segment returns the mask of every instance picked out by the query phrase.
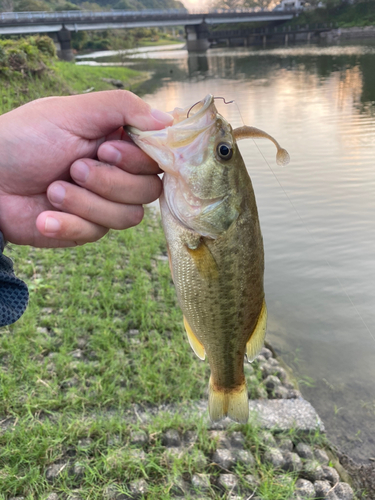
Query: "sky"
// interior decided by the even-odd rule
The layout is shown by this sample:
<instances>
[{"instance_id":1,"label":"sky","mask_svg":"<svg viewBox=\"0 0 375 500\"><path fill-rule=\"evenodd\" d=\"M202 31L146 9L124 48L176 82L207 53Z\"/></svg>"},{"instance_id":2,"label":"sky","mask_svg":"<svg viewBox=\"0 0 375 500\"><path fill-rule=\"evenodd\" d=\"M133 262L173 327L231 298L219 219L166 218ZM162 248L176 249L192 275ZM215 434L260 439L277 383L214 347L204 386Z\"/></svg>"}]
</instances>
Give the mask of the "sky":
<instances>
[{"instance_id":1,"label":"sky","mask_svg":"<svg viewBox=\"0 0 375 500\"><path fill-rule=\"evenodd\" d=\"M206 0L181 0L181 1L189 11L196 10L201 10L206 8Z\"/></svg>"}]
</instances>

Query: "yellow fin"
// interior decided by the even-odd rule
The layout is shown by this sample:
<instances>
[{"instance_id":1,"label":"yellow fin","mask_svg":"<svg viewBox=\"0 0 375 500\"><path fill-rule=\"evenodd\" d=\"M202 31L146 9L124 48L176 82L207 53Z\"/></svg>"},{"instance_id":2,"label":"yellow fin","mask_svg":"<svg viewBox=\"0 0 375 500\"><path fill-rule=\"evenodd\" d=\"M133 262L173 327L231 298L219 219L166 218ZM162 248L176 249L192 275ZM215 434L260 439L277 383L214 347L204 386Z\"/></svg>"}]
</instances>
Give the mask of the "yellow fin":
<instances>
[{"instance_id":1,"label":"yellow fin","mask_svg":"<svg viewBox=\"0 0 375 500\"><path fill-rule=\"evenodd\" d=\"M207 279L217 279L219 274L218 267L216 262L211 252L206 244L201 240L197 248L193 249L186 246L187 250L192 257L197 268L201 276Z\"/></svg>"},{"instance_id":2,"label":"yellow fin","mask_svg":"<svg viewBox=\"0 0 375 500\"><path fill-rule=\"evenodd\" d=\"M204 360L205 358L205 350L203 345L197 338L193 332L185 317L183 317L185 327L190 345L192 349L199 359Z\"/></svg>"},{"instance_id":3,"label":"yellow fin","mask_svg":"<svg viewBox=\"0 0 375 500\"><path fill-rule=\"evenodd\" d=\"M263 346L266 329L267 317L267 310L266 305L264 300L263 302L262 308L258 319L257 324L248 341L246 347L246 354L248 362L251 362L255 360Z\"/></svg>"},{"instance_id":4,"label":"yellow fin","mask_svg":"<svg viewBox=\"0 0 375 500\"><path fill-rule=\"evenodd\" d=\"M245 382L235 390L229 391L220 390L215 388L211 376L209 384L209 401L208 405L210 418L212 422L216 422L227 416L238 423L247 423L249 415L249 409L247 388Z\"/></svg>"}]
</instances>

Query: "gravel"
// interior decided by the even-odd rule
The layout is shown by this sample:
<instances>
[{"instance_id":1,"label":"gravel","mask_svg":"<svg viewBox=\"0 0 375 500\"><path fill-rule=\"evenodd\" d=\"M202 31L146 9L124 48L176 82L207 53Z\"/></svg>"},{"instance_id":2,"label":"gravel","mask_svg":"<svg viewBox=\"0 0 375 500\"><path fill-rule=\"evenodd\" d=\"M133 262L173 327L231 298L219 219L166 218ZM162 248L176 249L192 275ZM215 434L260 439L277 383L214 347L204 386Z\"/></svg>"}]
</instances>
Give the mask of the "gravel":
<instances>
[{"instance_id":1,"label":"gravel","mask_svg":"<svg viewBox=\"0 0 375 500\"><path fill-rule=\"evenodd\" d=\"M131 496L130 498L135 499L141 498L142 496L146 494L148 489L148 485L145 479L140 479L130 483L129 488Z\"/></svg>"},{"instance_id":2,"label":"gravel","mask_svg":"<svg viewBox=\"0 0 375 500\"><path fill-rule=\"evenodd\" d=\"M277 448L268 448L264 455L264 461L267 462L271 463L275 468L282 468L284 465L284 458L282 452Z\"/></svg>"},{"instance_id":3,"label":"gravel","mask_svg":"<svg viewBox=\"0 0 375 500\"><path fill-rule=\"evenodd\" d=\"M301 476L305 478L312 481L317 481L323 479L324 475L323 469L321 465L317 461L313 460L309 460L304 463L304 465Z\"/></svg>"},{"instance_id":4,"label":"gravel","mask_svg":"<svg viewBox=\"0 0 375 500\"><path fill-rule=\"evenodd\" d=\"M217 449L215 453L213 454L212 461L216 464L221 468L228 470L229 470L235 465L236 461L236 459L234 455L231 450L227 449Z\"/></svg>"},{"instance_id":5,"label":"gravel","mask_svg":"<svg viewBox=\"0 0 375 500\"><path fill-rule=\"evenodd\" d=\"M322 466L323 472L323 479L328 481L330 482L332 486L339 482L340 478L338 472L332 467L326 466Z\"/></svg>"},{"instance_id":6,"label":"gravel","mask_svg":"<svg viewBox=\"0 0 375 500\"><path fill-rule=\"evenodd\" d=\"M137 432L132 432L130 438L130 444L142 447L148 444L149 440L147 433L144 431L135 431Z\"/></svg>"},{"instance_id":7,"label":"gravel","mask_svg":"<svg viewBox=\"0 0 375 500\"><path fill-rule=\"evenodd\" d=\"M337 485L334 489L334 491L337 497L341 500L353 500L354 498L354 493L352 489L349 484L348 484L344 482L337 484Z\"/></svg>"},{"instance_id":8,"label":"gravel","mask_svg":"<svg viewBox=\"0 0 375 500\"><path fill-rule=\"evenodd\" d=\"M194 474L191 479L191 483L194 489L201 491L205 491L209 490L211 486L210 481L210 476L206 474Z\"/></svg>"},{"instance_id":9,"label":"gravel","mask_svg":"<svg viewBox=\"0 0 375 500\"><path fill-rule=\"evenodd\" d=\"M238 481L237 477L233 474L221 474L218 481L218 485L221 489L226 490L228 490L234 492L238 492Z\"/></svg>"},{"instance_id":10,"label":"gravel","mask_svg":"<svg viewBox=\"0 0 375 500\"><path fill-rule=\"evenodd\" d=\"M297 453L289 452L285 452L284 455L284 460L283 469L288 472L297 472L301 471L302 467L302 463L301 459Z\"/></svg>"},{"instance_id":11,"label":"gravel","mask_svg":"<svg viewBox=\"0 0 375 500\"><path fill-rule=\"evenodd\" d=\"M319 463L323 465L327 465L329 462L329 458L325 450L321 449L315 449L314 451L314 455L316 459Z\"/></svg>"},{"instance_id":12,"label":"gravel","mask_svg":"<svg viewBox=\"0 0 375 500\"><path fill-rule=\"evenodd\" d=\"M299 443L298 443L296 447L296 451L301 458L310 460L313 459L313 452L311 447L307 444L301 442Z\"/></svg>"},{"instance_id":13,"label":"gravel","mask_svg":"<svg viewBox=\"0 0 375 500\"><path fill-rule=\"evenodd\" d=\"M240 432L235 432L231 435L230 439L230 443L233 448L236 448L243 449L245 444L245 436Z\"/></svg>"},{"instance_id":14,"label":"gravel","mask_svg":"<svg viewBox=\"0 0 375 500\"><path fill-rule=\"evenodd\" d=\"M333 491L331 486L329 482L324 480L318 480L320 481L315 481L314 485L316 497L320 498L321 499L334 500L337 498Z\"/></svg>"},{"instance_id":15,"label":"gravel","mask_svg":"<svg viewBox=\"0 0 375 500\"><path fill-rule=\"evenodd\" d=\"M189 486L187 482L182 479L184 478L177 478L172 486L170 491L172 495L174 495L180 497L185 497Z\"/></svg>"},{"instance_id":16,"label":"gravel","mask_svg":"<svg viewBox=\"0 0 375 500\"><path fill-rule=\"evenodd\" d=\"M167 447L177 447L181 446L181 439L179 434L177 430L171 429L169 429L164 435L162 440L162 444Z\"/></svg>"},{"instance_id":17,"label":"gravel","mask_svg":"<svg viewBox=\"0 0 375 500\"><path fill-rule=\"evenodd\" d=\"M296 486L296 491L301 498L306 499L314 499L315 497L315 489L313 483L307 480L303 479L299 479L296 481L295 488Z\"/></svg>"}]
</instances>

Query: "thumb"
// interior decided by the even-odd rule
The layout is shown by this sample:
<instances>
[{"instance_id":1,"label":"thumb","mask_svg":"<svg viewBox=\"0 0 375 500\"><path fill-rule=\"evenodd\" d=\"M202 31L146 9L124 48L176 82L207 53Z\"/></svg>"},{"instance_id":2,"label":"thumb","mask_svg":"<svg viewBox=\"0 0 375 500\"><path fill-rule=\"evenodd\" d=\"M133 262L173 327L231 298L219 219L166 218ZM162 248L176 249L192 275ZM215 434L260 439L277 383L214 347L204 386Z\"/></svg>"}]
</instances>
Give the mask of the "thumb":
<instances>
[{"instance_id":1,"label":"thumb","mask_svg":"<svg viewBox=\"0 0 375 500\"><path fill-rule=\"evenodd\" d=\"M173 119L171 115L150 107L147 103L133 93L123 90L114 90L63 97L56 97L39 100L39 103L49 100L49 106L52 106L52 100L57 108L52 115L50 107L49 114L55 117L64 124L64 127L74 134L89 139L96 139L104 136L125 125L133 126L141 130L158 130L164 128L172 123Z\"/></svg>"}]
</instances>

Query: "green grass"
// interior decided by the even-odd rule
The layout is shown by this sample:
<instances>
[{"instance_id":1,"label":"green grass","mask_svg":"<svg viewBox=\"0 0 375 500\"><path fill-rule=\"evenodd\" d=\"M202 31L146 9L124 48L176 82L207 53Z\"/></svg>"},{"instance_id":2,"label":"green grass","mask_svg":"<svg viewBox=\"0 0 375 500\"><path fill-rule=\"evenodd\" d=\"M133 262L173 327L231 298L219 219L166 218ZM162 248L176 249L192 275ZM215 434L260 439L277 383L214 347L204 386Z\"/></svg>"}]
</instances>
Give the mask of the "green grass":
<instances>
[{"instance_id":1,"label":"green grass","mask_svg":"<svg viewBox=\"0 0 375 500\"><path fill-rule=\"evenodd\" d=\"M171 45L180 44L184 41L183 40L179 40L168 38L160 38L157 40L149 39L145 38L138 41L137 46L141 47L150 46L156 46Z\"/></svg>"},{"instance_id":2,"label":"green grass","mask_svg":"<svg viewBox=\"0 0 375 500\"><path fill-rule=\"evenodd\" d=\"M0 76L0 114L10 111L14 108L33 100L43 97L54 95L66 95L70 93L70 89L61 79L51 78L49 74L33 78L13 74L4 78Z\"/></svg>"},{"instance_id":3,"label":"green grass","mask_svg":"<svg viewBox=\"0 0 375 500\"><path fill-rule=\"evenodd\" d=\"M205 399L209 373L208 363L198 361L190 349L184 330L166 257L166 246L158 215L147 211L145 220L138 227L122 232L111 232L99 242L72 249L51 250L12 246L7 247L7 253L14 261L17 274L30 285L30 305L23 317L13 325L0 330L0 500L7 500L7 496L22 495L28 500L44 499L49 493L70 494L77 490L83 499L101 499L107 487L126 493L131 481L145 479L149 486L148 499L169 499L178 478L190 478L193 473L207 473L216 478L220 471L209 460L218 444L208 431L205 419L183 411L194 400ZM234 471L242 485L247 474L254 474L259 480L258 496L264 500L289 500L294 489L295 475L281 473L261 461L264 445L262 436L254 421L244 426L233 425L232 430L242 430L246 439L246 448L252 452L256 461L255 468L238 464ZM192 430L198 433L197 444L181 456L167 456L161 441L163 431L172 428L184 432ZM165 402L178 403L180 410L173 414L160 413L145 422L127 416L134 403L140 411ZM129 442L131 432L140 428L148 433L150 441L144 448L146 455L143 459ZM67 464L53 483L46 480L46 470L53 464ZM256 362L248 369L250 391L254 390L261 375ZM226 498L213 488L204 497L213 499ZM309 442L322 444L321 434L306 437ZM83 468L80 475L71 474L75 466ZM289 433L288 437L297 442L297 434ZM201 463L202 452L208 463Z\"/></svg>"},{"instance_id":4,"label":"green grass","mask_svg":"<svg viewBox=\"0 0 375 500\"><path fill-rule=\"evenodd\" d=\"M124 84L125 89L130 89L146 79L147 75L123 66L105 66L101 67L84 65L78 65L68 62L58 61L55 65L56 74L74 91L80 93L91 88L96 91L114 89L115 87L109 83L103 81L102 78L121 80Z\"/></svg>"},{"instance_id":5,"label":"green grass","mask_svg":"<svg viewBox=\"0 0 375 500\"><path fill-rule=\"evenodd\" d=\"M71 63L60 61L56 61L53 67L48 69L41 76L23 75L14 73L5 77L0 76L0 114L7 112L18 106L38 98L54 95L68 95L74 93L80 93L90 89L97 91L104 90L111 90L115 88L112 84L101 80L105 77L122 81L126 89L134 91L140 83L147 79L147 74L143 73L124 67L92 67L84 65L80 66Z\"/></svg>"}]
</instances>

